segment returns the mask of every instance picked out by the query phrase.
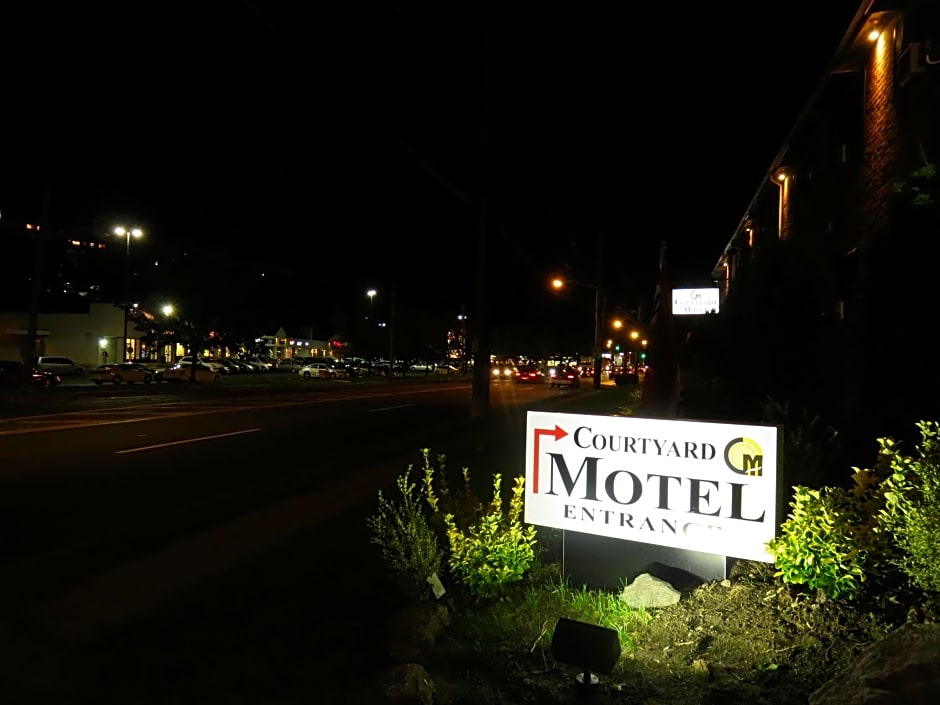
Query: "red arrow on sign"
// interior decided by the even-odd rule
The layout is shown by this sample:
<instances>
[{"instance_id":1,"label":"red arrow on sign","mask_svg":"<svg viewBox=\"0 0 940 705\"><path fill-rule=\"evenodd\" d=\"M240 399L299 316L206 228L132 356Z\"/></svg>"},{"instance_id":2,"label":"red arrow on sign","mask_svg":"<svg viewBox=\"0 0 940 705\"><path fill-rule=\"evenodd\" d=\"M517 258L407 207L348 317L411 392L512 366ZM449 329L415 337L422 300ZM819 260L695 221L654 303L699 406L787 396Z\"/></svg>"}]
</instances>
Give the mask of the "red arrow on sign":
<instances>
[{"instance_id":1,"label":"red arrow on sign","mask_svg":"<svg viewBox=\"0 0 940 705\"><path fill-rule=\"evenodd\" d=\"M543 436L552 436L556 441L568 435L569 434L557 425L552 429L535 429L533 468L533 493L537 494L539 491L539 470L540 448L540 441Z\"/></svg>"}]
</instances>

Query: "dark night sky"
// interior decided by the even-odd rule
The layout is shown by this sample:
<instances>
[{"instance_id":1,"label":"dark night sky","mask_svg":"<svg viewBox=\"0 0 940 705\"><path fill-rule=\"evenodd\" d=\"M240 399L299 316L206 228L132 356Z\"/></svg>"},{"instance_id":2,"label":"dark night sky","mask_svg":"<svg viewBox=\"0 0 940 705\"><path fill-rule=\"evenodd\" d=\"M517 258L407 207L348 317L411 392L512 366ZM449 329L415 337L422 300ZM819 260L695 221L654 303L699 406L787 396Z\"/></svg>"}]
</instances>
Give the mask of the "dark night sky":
<instances>
[{"instance_id":1,"label":"dark night sky","mask_svg":"<svg viewBox=\"0 0 940 705\"><path fill-rule=\"evenodd\" d=\"M858 3L847 2L742 3L735 8L657 4L627 13L623 3L496 4L487 16L486 3L345 2L321 3L204 0L197 2L73 4L19 15L5 7L0 27L5 145L0 176L0 210L27 216L37 211L44 173L52 165L61 173L54 214L56 222L99 226L115 219L137 219L148 229L148 247L177 249L195 241L225 245L255 260L273 259L300 291L328 289L337 300L397 280L401 297L452 310L472 306L478 226L484 25L492 25L491 187L494 228L489 253L491 292L508 325L522 317L537 326L558 326L585 308L576 328L591 327L591 294L585 291L558 309L544 281L565 267L572 277L595 282L598 232L605 232L604 276L609 285L608 306L632 308L652 296L658 242L667 240L677 284L702 285L797 114L811 93Z\"/></svg>"}]
</instances>

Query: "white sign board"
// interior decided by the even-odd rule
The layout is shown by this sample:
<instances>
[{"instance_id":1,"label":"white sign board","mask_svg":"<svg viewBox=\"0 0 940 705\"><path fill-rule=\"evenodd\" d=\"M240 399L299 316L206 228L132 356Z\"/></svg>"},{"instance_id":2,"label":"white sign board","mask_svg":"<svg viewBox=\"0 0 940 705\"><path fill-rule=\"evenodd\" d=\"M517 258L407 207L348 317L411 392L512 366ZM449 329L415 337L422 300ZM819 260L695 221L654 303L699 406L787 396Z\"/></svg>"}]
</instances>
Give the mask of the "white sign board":
<instances>
[{"instance_id":1,"label":"white sign board","mask_svg":"<svg viewBox=\"0 0 940 705\"><path fill-rule=\"evenodd\" d=\"M777 427L625 417L582 415L529 411L527 417L525 506L524 519L526 523L707 553L773 563L766 545L775 536L778 523L778 471L780 435Z\"/></svg>"},{"instance_id":2,"label":"white sign board","mask_svg":"<svg viewBox=\"0 0 940 705\"><path fill-rule=\"evenodd\" d=\"M708 313L717 313L719 309L719 288L705 288L703 289L672 289L672 311L674 315L702 315Z\"/></svg>"}]
</instances>

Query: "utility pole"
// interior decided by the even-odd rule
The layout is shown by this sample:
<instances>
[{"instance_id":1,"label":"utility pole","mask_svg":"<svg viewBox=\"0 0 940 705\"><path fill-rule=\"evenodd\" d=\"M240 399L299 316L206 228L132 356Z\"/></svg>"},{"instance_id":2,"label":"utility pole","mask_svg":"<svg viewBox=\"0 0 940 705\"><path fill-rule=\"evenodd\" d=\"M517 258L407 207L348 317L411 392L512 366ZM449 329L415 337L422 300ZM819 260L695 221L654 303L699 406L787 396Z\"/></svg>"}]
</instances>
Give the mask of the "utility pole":
<instances>
[{"instance_id":1,"label":"utility pole","mask_svg":"<svg viewBox=\"0 0 940 705\"><path fill-rule=\"evenodd\" d=\"M594 325L593 377L593 389L601 389L601 380L603 359L602 354L602 329L603 307L605 300L603 292L604 282L604 258L605 232L603 227L599 230L596 254L597 258L595 282Z\"/></svg>"},{"instance_id":2,"label":"utility pole","mask_svg":"<svg viewBox=\"0 0 940 705\"><path fill-rule=\"evenodd\" d=\"M39 222L35 230L34 243L34 259L27 327L26 334L22 341L21 352L21 357L23 364L23 377L21 381L21 391L28 395L32 388L31 381L31 376L35 351L35 344L38 334L38 326L39 312L41 307L44 272L44 256L46 233L50 227L54 186L54 174L51 170L46 173L46 180Z\"/></svg>"},{"instance_id":3,"label":"utility pole","mask_svg":"<svg viewBox=\"0 0 940 705\"><path fill-rule=\"evenodd\" d=\"M394 378L395 356L395 336L396 318L397 314L396 309L396 283L393 281L390 285L389 308L389 379Z\"/></svg>"},{"instance_id":4,"label":"utility pole","mask_svg":"<svg viewBox=\"0 0 940 705\"><path fill-rule=\"evenodd\" d=\"M491 347L488 248L491 226L491 163L492 79L492 25L488 15L484 20L482 62L482 121L480 133L480 172L479 231L477 253L476 299L475 323L473 328L475 332L471 411L472 418L482 418L488 415L490 375L489 366Z\"/></svg>"}]
</instances>

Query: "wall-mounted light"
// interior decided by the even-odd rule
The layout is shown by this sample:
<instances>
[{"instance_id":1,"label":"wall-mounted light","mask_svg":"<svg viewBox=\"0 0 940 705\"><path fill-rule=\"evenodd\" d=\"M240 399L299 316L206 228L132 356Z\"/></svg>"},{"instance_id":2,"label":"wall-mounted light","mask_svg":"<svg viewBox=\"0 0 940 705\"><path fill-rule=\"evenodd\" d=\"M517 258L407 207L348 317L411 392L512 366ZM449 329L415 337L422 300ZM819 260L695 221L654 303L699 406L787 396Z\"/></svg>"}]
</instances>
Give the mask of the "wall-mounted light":
<instances>
[{"instance_id":1,"label":"wall-mounted light","mask_svg":"<svg viewBox=\"0 0 940 705\"><path fill-rule=\"evenodd\" d=\"M772 183L780 189L778 204L778 236L781 241L787 239L787 220L790 196L791 179L792 175L787 169L782 167L776 170Z\"/></svg>"},{"instance_id":2,"label":"wall-mounted light","mask_svg":"<svg viewBox=\"0 0 940 705\"><path fill-rule=\"evenodd\" d=\"M875 42L880 36L880 31L876 29L872 29L867 37L870 42Z\"/></svg>"}]
</instances>

